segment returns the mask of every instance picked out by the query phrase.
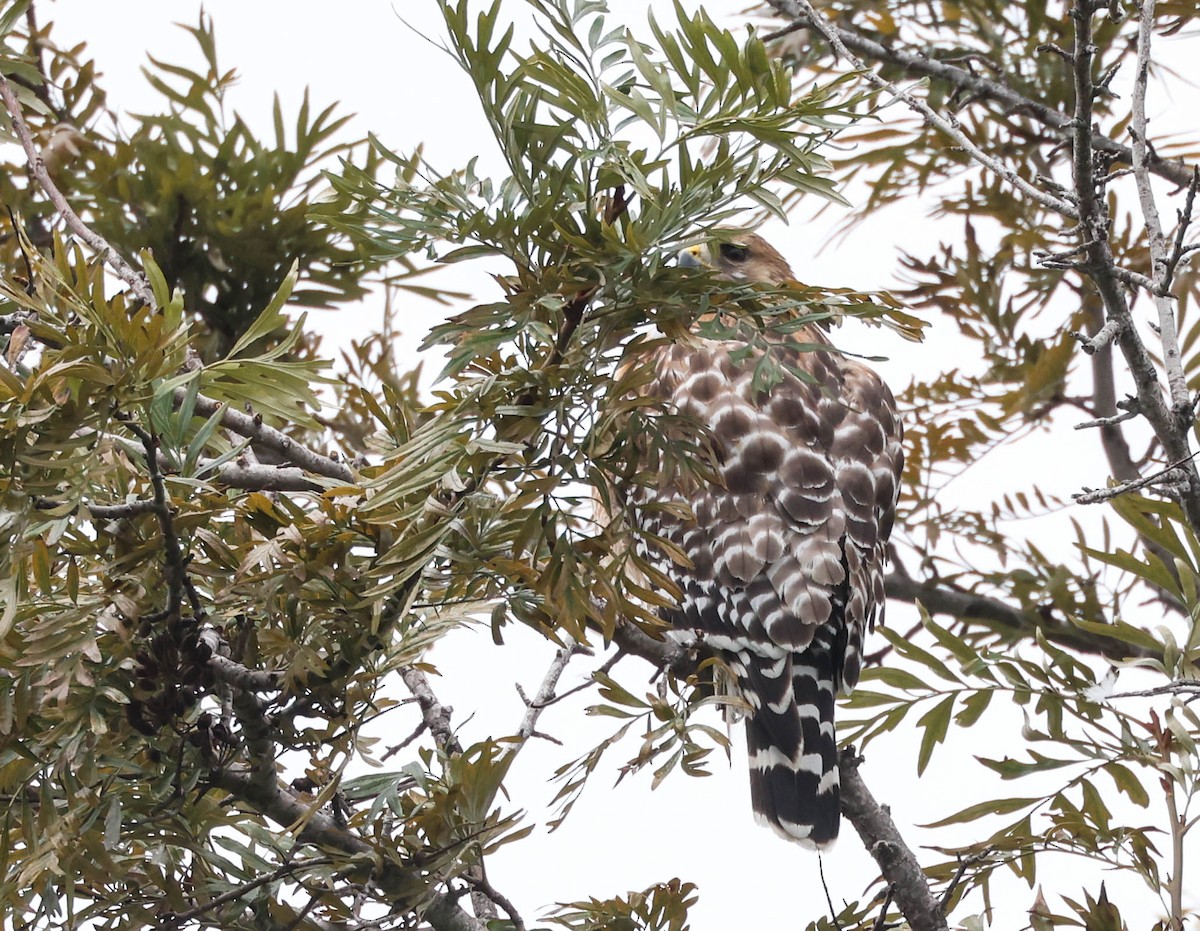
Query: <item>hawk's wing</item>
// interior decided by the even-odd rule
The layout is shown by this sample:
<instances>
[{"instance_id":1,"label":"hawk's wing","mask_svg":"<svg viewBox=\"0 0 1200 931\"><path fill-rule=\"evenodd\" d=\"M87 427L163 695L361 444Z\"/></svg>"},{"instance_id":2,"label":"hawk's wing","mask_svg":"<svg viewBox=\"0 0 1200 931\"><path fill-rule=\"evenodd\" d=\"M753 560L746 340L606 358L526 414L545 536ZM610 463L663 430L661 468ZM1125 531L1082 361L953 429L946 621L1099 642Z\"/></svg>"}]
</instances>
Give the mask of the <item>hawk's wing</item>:
<instances>
[{"instance_id":1,"label":"hawk's wing","mask_svg":"<svg viewBox=\"0 0 1200 931\"><path fill-rule=\"evenodd\" d=\"M669 482L653 490L639 489L631 501L640 526L677 544L692 563L681 567L661 554L647 553L682 590L681 606L668 617L676 627L694 629L735 670L743 696L753 711L747 722L755 814L788 837L819 845L836 838L838 818L837 758L833 727L833 699L837 687L851 688L858 679L863 634L884 606L883 568L902 464L901 431L893 396L874 371L831 350L802 351L792 345L771 344L771 351L784 377L765 394L751 387L758 358L738 342L699 341L662 347L653 358L654 376L644 392L711 429L719 460L721 484ZM667 509L645 507L651 495L659 501L680 501L690 507L693 519L681 519ZM802 331L797 340L826 343L820 332ZM807 381L787 371L789 367L809 374Z\"/></svg>"}]
</instances>

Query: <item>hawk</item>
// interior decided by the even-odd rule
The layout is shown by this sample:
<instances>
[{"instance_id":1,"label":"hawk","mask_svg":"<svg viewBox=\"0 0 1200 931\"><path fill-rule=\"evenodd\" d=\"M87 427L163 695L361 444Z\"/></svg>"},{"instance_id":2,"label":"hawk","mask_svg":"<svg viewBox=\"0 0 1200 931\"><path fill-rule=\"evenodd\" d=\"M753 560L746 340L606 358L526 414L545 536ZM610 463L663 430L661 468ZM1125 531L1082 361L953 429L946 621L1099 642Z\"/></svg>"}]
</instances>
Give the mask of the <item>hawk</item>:
<instances>
[{"instance_id":1,"label":"hawk","mask_svg":"<svg viewBox=\"0 0 1200 931\"><path fill-rule=\"evenodd\" d=\"M809 325L787 338L769 336L766 344L783 378L764 392L751 385L762 351L739 341L716 341L696 336L662 346L649 359L654 374L640 393L709 428L721 479L716 483L677 482L633 492L629 501L634 521L646 532L663 538L687 556L688 566L648 548L643 554L682 591L680 605L663 613L675 629L694 632L731 670L745 705L752 803L756 819L788 839L821 849L837 838L840 819L839 769L834 724L835 693L852 689L859 676L863 636L883 608L885 547L893 521L902 465L901 428L892 392L872 369L833 350L822 330ZM732 281L778 286L795 280L783 256L757 235L723 230L707 247L695 247L681 255L681 265L707 265Z\"/></svg>"}]
</instances>

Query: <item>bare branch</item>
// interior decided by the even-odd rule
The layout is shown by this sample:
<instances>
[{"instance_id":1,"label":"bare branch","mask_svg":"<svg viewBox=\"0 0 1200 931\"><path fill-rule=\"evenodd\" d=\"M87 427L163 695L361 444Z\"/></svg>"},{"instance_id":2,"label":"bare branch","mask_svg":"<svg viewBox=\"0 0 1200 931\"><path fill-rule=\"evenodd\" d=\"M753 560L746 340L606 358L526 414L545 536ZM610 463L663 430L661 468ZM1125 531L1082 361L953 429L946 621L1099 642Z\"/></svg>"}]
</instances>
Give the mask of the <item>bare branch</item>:
<instances>
[{"instance_id":1,"label":"bare branch","mask_svg":"<svg viewBox=\"0 0 1200 931\"><path fill-rule=\"evenodd\" d=\"M452 708L441 703L434 693L424 672L414 667L406 667L401 672L401 676L406 686L417 700L425 724L442 751L448 754L457 754L462 752L462 746L450 727Z\"/></svg>"},{"instance_id":2,"label":"bare branch","mask_svg":"<svg viewBox=\"0 0 1200 931\"><path fill-rule=\"evenodd\" d=\"M263 423L261 417L244 413L225 406L220 421L221 425L231 431L277 453L291 463L309 472L340 480L349 484L356 482L353 471L344 463L315 452L284 433ZM195 414L209 418L222 408L222 402L201 395L195 399ZM175 388L174 398L177 405L183 402L188 393L186 387Z\"/></svg>"},{"instance_id":3,"label":"bare branch","mask_svg":"<svg viewBox=\"0 0 1200 931\"><path fill-rule=\"evenodd\" d=\"M23 116L19 101L8 80L0 73L0 95L11 117L13 128L24 150L32 175L71 230L91 248L137 296L147 306L156 307L153 292L144 276L133 268L103 237L91 230L75 212L50 177Z\"/></svg>"},{"instance_id":4,"label":"bare branch","mask_svg":"<svg viewBox=\"0 0 1200 931\"><path fill-rule=\"evenodd\" d=\"M986 78L960 67L903 49L894 43L885 46L844 25L830 23L829 28L846 47L874 61L896 65L910 75L931 78L947 83L959 91L968 93L976 98L995 102L1008 111L1027 114L1043 126L1066 138L1074 137L1071 117L1040 102L1024 96L1002 81ZM813 26L806 15L797 13L791 0L766 0L777 12L795 20L790 25L764 37L764 42ZM1151 165L1151 172L1180 186L1188 185L1193 168L1182 163L1155 159ZM1097 132L1091 134L1091 148L1107 153L1127 164L1132 164L1132 150L1128 147Z\"/></svg>"},{"instance_id":5,"label":"bare branch","mask_svg":"<svg viewBox=\"0 0 1200 931\"><path fill-rule=\"evenodd\" d=\"M1133 95L1130 133L1133 140L1133 164L1135 181L1147 233L1154 283L1153 298L1158 314L1158 326L1163 348L1163 360L1172 406L1177 412L1188 410L1190 406L1190 394L1180 352L1174 309L1169 295L1171 282L1170 257L1151 183L1148 161L1146 102L1154 14L1156 0L1142 0L1137 45L1137 61Z\"/></svg>"},{"instance_id":6,"label":"bare branch","mask_svg":"<svg viewBox=\"0 0 1200 931\"><path fill-rule=\"evenodd\" d=\"M871 69L844 44L837 29L805 0L768 0L774 8L794 17L804 17L829 43L835 54L845 58L873 87L902 102L922 116L925 121L953 140L967 152L972 159L992 172L1032 200L1051 210L1072 218L1078 218L1079 214L1074 205L1065 199L1038 189L1001 162L982 149L959 129L957 121L943 117L931 108L925 101L887 81Z\"/></svg>"},{"instance_id":7,"label":"bare branch","mask_svg":"<svg viewBox=\"0 0 1200 931\"><path fill-rule=\"evenodd\" d=\"M841 788L842 812L853 826L892 889L894 900L914 931L947 931L948 927L942 908L932 893L916 858L896 828L886 807L877 803L859 774L860 759L852 747L841 750L839 761Z\"/></svg>"},{"instance_id":8,"label":"bare branch","mask_svg":"<svg viewBox=\"0 0 1200 931\"><path fill-rule=\"evenodd\" d=\"M84 502L72 508L69 513L76 514L81 512L93 520L105 521L118 520L155 512L158 504L153 500L140 499L121 504L100 505ZM50 511L69 507L68 502L38 497L33 499L33 508L43 511Z\"/></svg>"},{"instance_id":9,"label":"bare branch","mask_svg":"<svg viewBox=\"0 0 1200 931\"><path fill-rule=\"evenodd\" d=\"M220 484L245 490L278 491L300 491L319 492L324 487L317 483L301 469L254 463L243 461L225 463L217 467L212 477ZM212 468L212 460L201 460L201 469Z\"/></svg>"},{"instance_id":10,"label":"bare branch","mask_svg":"<svg viewBox=\"0 0 1200 931\"><path fill-rule=\"evenodd\" d=\"M1189 185L1184 208L1179 211L1175 239L1171 255L1167 263L1163 280L1163 287L1167 293L1173 284L1175 274L1184 257L1200 249L1200 245L1184 246L1186 235L1192 220L1197 191L1200 186L1200 165L1194 171Z\"/></svg>"},{"instance_id":11,"label":"bare branch","mask_svg":"<svg viewBox=\"0 0 1200 931\"><path fill-rule=\"evenodd\" d=\"M1139 409L1149 422L1168 460L1182 465L1185 482L1179 497L1189 524L1200 529L1200 478L1197 474L1190 447L1190 406L1169 405L1163 395L1156 365L1133 323L1125 294L1114 271L1115 263L1108 239L1110 224L1106 206L1099 192L1097 171L1103 169L1094 156L1091 127L1094 95L1092 71L1095 48L1092 39L1093 5L1087 0L1076 0L1070 12L1076 34L1072 56L1075 91L1075 104L1072 173L1080 214L1079 232L1088 247L1085 271L1094 283L1105 308L1106 328L1111 322L1116 330L1114 337L1134 379Z\"/></svg>"},{"instance_id":12,"label":"bare branch","mask_svg":"<svg viewBox=\"0 0 1200 931\"><path fill-rule=\"evenodd\" d=\"M556 686L571 659L580 653L589 652L588 647L574 641L558 650L542 681L541 685L532 700L526 699L526 712L516 735L523 740L527 740L537 734L536 727L538 719L545 708L554 702Z\"/></svg>"},{"instance_id":13,"label":"bare branch","mask_svg":"<svg viewBox=\"0 0 1200 931\"><path fill-rule=\"evenodd\" d=\"M1200 696L1200 681L1190 680L1177 680L1164 685L1148 689L1123 692L1110 694L1107 698L1146 697L1155 697L1165 695L1181 695Z\"/></svg>"},{"instance_id":14,"label":"bare branch","mask_svg":"<svg viewBox=\"0 0 1200 931\"><path fill-rule=\"evenodd\" d=\"M1069 335L1077 340L1086 354L1092 355L1101 350L1107 348L1126 325L1124 321L1119 318L1109 318L1095 335L1090 337L1076 331L1071 331Z\"/></svg>"},{"instance_id":15,"label":"bare branch","mask_svg":"<svg viewBox=\"0 0 1200 931\"><path fill-rule=\"evenodd\" d=\"M1196 455L1194 452L1188 459L1174 463L1155 473L1135 480L1130 480L1106 489L1097 490L1086 488L1080 493L1073 493L1072 498L1079 504L1091 504L1108 501L1128 493L1151 486L1187 484L1187 473L1179 468Z\"/></svg>"},{"instance_id":16,"label":"bare branch","mask_svg":"<svg viewBox=\"0 0 1200 931\"><path fill-rule=\"evenodd\" d=\"M1114 426L1134 418L1138 416L1138 410L1134 408L1112 416L1098 418L1091 420L1082 422L1074 426L1074 430Z\"/></svg>"}]
</instances>

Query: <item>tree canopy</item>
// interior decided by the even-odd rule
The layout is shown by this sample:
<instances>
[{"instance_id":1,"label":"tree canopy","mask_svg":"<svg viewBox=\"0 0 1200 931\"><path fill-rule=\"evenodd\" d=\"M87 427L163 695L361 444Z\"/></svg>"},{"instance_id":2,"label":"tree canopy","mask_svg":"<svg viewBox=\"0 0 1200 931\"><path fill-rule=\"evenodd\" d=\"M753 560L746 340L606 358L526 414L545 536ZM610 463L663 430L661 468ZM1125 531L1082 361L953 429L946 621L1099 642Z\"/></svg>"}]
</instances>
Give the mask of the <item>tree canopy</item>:
<instances>
[{"instance_id":1,"label":"tree canopy","mask_svg":"<svg viewBox=\"0 0 1200 931\"><path fill-rule=\"evenodd\" d=\"M689 331L725 337L733 309L751 346L816 320L888 327L896 344L949 334L954 358L922 357L902 391L908 460L888 581L894 621L875 635L861 685L840 710L845 814L880 870L849 903L812 890L796 914L813 928L1000 927L1014 919L995 894L1020 882L1031 926L1181 929L1197 903L1184 881L1195 844L1200 477L1193 456L1199 327L1192 210L1200 181L1198 141L1162 107L1183 78L1169 64L1196 43L1191 4L1078 0L1063 5L770 1L734 30L692 4L627 25L600 0L439 0L448 78L471 82L505 167L495 175L470 158L448 170L384 132L356 141L337 107L276 108L269 134L231 112L212 21L191 24L195 65L149 59L145 77L162 99L155 113L116 116L84 47L65 48L30 0L2 7L3 164L0 173L0 535L0 904L16 927L686 929L696 897L739 894L669 876L648 889L516 903L488 879L486 859L518 855L531 830L568 819L579 795L617 759L621 777L656 787L709 772L728 751L702 649L668 639L657 611L679 595L640 553L665 543L638 530L616 493L679 474L712 477L707 427L638 397L639 357ZM766 290L679 269L673 257L719 228L842 209L849 244L858 223L902 204L937 219L941 245L930 255L899 248L891 292L804 283ZM555 652L516 729L470 743L438 685L460 673L433 648L464 626L489 631L500 669L529 633ZM903 738L928 779L956 739L999 734L971 766L1006 783L919 830L888 817L889 785L868 783L858 757ZM545 776L559 786L552 812L519 812L506 794L514 762L528 744L573 728L563 673L587 666L585 713L613 724L599 743L569 743ZM433 299L449 309L421 347L445 365L431 389L392 345L402 308ZM378 302L381 320L335 360L304 310ZM1055 449L1032 485L971 483L980 459ZM463 296L446 268L483 266L485 290ZM781 376L765 353L755 379L767 391ZM840 351L856 352L850 326L833 329Z\"/></svg>"}]
</instances>

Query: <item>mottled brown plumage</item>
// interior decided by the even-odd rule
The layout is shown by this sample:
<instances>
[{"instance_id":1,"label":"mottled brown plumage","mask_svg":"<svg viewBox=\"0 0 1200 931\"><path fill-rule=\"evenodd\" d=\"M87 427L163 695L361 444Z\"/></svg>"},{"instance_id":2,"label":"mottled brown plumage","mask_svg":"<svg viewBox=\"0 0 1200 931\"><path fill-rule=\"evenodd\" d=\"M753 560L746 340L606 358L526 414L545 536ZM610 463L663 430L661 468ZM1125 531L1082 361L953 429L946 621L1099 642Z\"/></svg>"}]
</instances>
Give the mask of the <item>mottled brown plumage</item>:
<instances>
[{"instance_id":1,"label":"mottled brown plumage","mask_svg":"<svg viewBox=\"0 0 1200 931\"><path fill-rule=\"evenodd\" d=\"M744 343L693 338L660 348L649 361L655 374L643 393L709 427L716 446L721 483L699 486L676 483L630 495L637 523L681 548L692 564L687 568L652 550L646 554L683 590L679 608L665 613L677 629L694 631L732 668L746 704L752 796L756 817L789 839L820 848L836 839L839 820L837 757L833 720L835 691L853 687L859 675L862 638L884 606L883 569L902 465L901 430L892 394L873 370L830 349L802 351L797 344L830 346L821 330L807 326L788 339L770 342L770 352L785 374L768 392L755 391L750 383L761 349L738 361ZM756 234L724 233L681 257L681 264L708 264L732 280L780 285L792 280L792 272L780 254ZM647 505L674 501L686 503L693 517L681 518L671 509ZM787 369L806 371L812 380L802 380Z\"/></svg>"}]
</instances>

